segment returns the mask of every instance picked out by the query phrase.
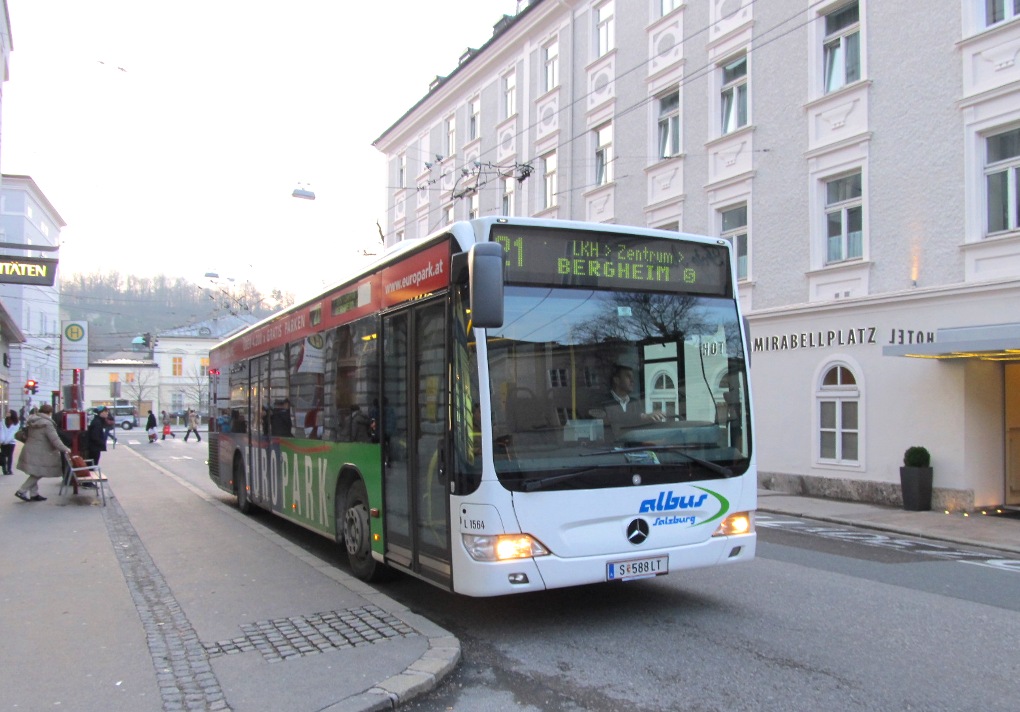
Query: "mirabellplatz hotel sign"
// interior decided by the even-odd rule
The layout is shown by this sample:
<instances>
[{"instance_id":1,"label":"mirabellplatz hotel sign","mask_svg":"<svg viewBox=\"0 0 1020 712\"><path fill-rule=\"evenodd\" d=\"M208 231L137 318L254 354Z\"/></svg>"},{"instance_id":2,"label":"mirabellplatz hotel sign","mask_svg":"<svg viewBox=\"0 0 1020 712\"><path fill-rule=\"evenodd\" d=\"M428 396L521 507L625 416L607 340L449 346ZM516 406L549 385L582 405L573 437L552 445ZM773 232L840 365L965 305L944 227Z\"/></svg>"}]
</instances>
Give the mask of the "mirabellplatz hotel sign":
<instances>
[{"instance_id":1,"label":"mirabellplatz hotel sign","mask_svg":"<svg viewBox=\"0 0 1020 712\"><path fill-rule=\"evenodd\" d=\"M935 332L919 330L894 328L887 331L874 326L847 328L790 333L780 335L751 337L753 352L784 351L799 349L826 348L872 344L893 345L905 345L935 343Z\"/></svg>"},{"instance_id":2,"label":"mirabellplatz hotel sign","mask_svg":"<svg viewBox=\"0 0 1020 712\"><path fill-rule=\"evenodd\" d=\"M0 283L48 286L54 286L55 277L58 260L50 258L13 257L0 255Z\"/></svg>"}]
</instances>

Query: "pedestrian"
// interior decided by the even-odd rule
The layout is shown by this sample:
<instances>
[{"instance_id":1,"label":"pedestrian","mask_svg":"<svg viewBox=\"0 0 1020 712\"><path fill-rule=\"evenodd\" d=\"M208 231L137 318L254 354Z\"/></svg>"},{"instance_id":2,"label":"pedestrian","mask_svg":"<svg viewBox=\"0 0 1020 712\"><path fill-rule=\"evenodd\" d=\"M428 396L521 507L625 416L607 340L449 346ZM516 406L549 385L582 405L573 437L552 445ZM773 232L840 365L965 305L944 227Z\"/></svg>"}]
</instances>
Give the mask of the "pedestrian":
<instances>
[{"instance_id":1,"label":"pedestrian","mask_svg":"<svg viewBox=\"0 0 1020 712\"><path fill-rule=\"evenodd\" d=\"M161 413L162 436L161 440L165 440L166 436L169 435L175 439L175 435L172 431L171 426L171 418L167 412L164 409Z\"/></svg>"},{"instance_id":2,"label":"pedestrian","mask_svg":"<svg viewBox=\"0 0 1020 712\"><path fill-rule=\"evenodd\" d=\"M197 412L190 409L187 412L187 430L184 439L187 443L190 434L194 432L198 441L201 442L201 438L198 431L199 419Z\"/></svg>"},{"instance_id":3,"label":"pedestrian","mask_svg":"<svg viewBox=\"0 0 1020 712\"><path fill-rule=\"evenodd\" d=\"M20 421L17 411L11 410L0 426L0 472L3 475L13 475L13 456L17 440L15 436L20 427Z\"/></svg>"},{"instance_id":4,"label":"pedestrian","mask_svg":"<svg viewBox=\"0 0 1020 712\"><path fill-rule=\"evenodd\" d=\"M61 477L64 471L61 453L68 456L72 451L59 438L52 416L53 410L49 404L44 404L39 407L37 414L30 415L25 423L26 437L17 462L17 468L29 475L21 488L15 492L15 496L24 501L44 501L48 498L39 495L38 484L43 477Z\"/></svg>"},{"instance_id":5,"label":"pedestrian","mask_svg":"<svg viewBox=\"0 0 1020 712\"><path fill-rule=\"evenodd\" d=\"M113 449L115 449L118 441L116 434L116 421L111 411L107 408L106 414L107 416L105 429L107 438L113 440Z\"/></svg>"},{"instance_id":6,"label":"pedestrian","mask_svg":"<svg viewBox=\"0 0 1020 712\"><path fill-rule=\"evenodd\" d=\"M156 440L156 430L157 424L155 416L151 410L148 411L146 425L146 429L150 443L154 443Z\"/></svg>"},{"instance_id":7,"label":"pedestrian","mask_svg":"<svg viewBox=\"0 0 1020 712\"><path fill-rule=\"evenodd\" d=\"M107 428L107 410L105 406L101 405L96 407L94 417L87 427L86 438L86 447L88 457L93 461L93 465L99 465L101 453L106 450Z\"/></svg>"}]
</instances>

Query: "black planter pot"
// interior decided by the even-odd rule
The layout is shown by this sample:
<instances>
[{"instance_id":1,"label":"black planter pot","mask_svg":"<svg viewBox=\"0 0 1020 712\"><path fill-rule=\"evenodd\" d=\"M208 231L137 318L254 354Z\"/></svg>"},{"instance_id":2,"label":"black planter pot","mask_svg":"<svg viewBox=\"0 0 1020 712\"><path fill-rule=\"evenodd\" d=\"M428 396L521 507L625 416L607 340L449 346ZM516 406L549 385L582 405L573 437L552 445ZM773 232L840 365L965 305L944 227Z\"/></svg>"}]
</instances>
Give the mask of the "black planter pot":
<instances>
[{"instance_id":1,"label":"black planter pot","mask_svg":"<svg viewBox=\"0 0 1020 712\"><path fill-rule=\"evenodd\" d=\"M902 466L900 470L900 474L903 503L903 508L908 511L931 511L933 472L933 467L922 467Z\"/></svg>"}]
</instances>

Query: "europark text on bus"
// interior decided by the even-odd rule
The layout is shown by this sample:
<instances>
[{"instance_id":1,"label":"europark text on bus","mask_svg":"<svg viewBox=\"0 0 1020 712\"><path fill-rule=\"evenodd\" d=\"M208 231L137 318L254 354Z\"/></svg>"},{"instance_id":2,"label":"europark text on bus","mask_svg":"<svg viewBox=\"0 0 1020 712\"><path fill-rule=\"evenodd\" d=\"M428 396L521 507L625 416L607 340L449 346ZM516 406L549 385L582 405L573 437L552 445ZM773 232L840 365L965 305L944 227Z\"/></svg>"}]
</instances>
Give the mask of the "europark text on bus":
<instances>
[{"instance_id":1,"label":"europark text on bus","mask_svg":"<svg viewBox=\"0 0 1020 712\"><path fill-rule=\"evenodd\" d=\"M751 560L755 552L754 512L757 492L745 329L735 292L731 248L726 240L638 228L521 218L484 218L450 225L432 237L400 244L363 272L314 298L256 324L214 348L210 355L210 478L236 497L242 512L261 507L344 545L355 575L369 581L394 568L464 595L486 596L662 575L682 569Z\"/></svg>"}]
</instances>

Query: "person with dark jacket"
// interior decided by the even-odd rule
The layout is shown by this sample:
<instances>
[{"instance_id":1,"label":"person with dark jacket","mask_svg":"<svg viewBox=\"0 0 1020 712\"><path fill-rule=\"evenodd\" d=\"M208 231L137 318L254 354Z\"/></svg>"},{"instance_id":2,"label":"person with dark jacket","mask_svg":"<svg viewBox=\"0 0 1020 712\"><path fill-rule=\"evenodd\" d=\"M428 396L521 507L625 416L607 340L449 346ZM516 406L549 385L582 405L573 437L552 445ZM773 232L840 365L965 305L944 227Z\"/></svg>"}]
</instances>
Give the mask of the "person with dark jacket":
<instances>
[{"instance_id":1,"label":"person with dark jacket","mask_svg":"<svg viewBox=\"0 0 1020 712\"><path fill-rule=\"evenodd\" d=\"M146 424L145 428L147 432L150 444L156 442L156 430L157 424L156 417L150 409L148 412Z\"/></svg>"},{"instance_id":2,"label":"person with dark jacket","mask_svg":"<svg viewBox=\"0 0 1020 712\"><path fill-rule=\"evenodd\" d=\"M47 499L39 494L38 483L42 477L61 477L63 473L63 463L61 453L68 455L72 451L59 438L55 424L52 418L52 407L46 403L39 407L38 412L29 416L25 423L26 437L24 445L21 449L16 468L29 475L21 488L15 492L15 496L24 501L44 501Z\"/></svg>"},{"instance_id":3,"label":"person with dark jacket","mask_svg":"<svg viewBox=\"0 0 1020 712\"><path fill-rule=\"evenodd\" d=\"M94 416L87 429L86 436L86 444L87 456L92 460L94 465L98 465L100 460L101 453L106 450L107 430L108 420L105 406L100 405L96 408Z\"/></svg>"}]
</instances>

